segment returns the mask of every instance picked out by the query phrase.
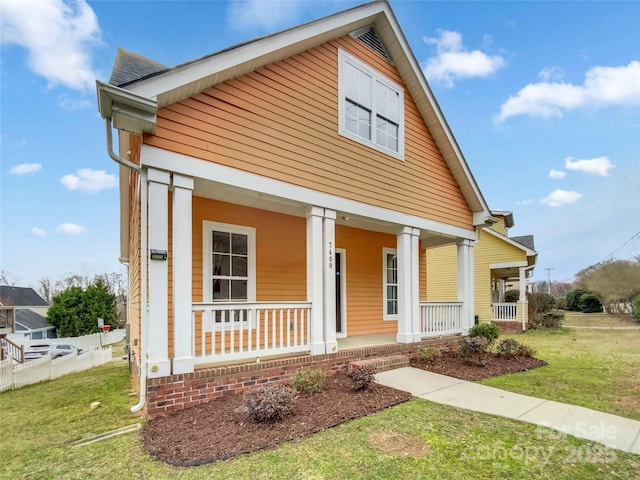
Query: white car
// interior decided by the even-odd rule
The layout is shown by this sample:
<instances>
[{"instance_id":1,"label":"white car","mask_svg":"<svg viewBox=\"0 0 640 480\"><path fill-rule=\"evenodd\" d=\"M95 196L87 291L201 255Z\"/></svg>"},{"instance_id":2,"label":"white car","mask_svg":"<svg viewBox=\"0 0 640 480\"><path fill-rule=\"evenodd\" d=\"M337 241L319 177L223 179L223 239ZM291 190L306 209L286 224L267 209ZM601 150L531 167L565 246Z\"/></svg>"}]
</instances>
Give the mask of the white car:
<instances>
[{"instance_id":1,"label":"white car","mask_svg":"<svg viewBox=\"0 0 640 480\"><path fill-rule=\"evenodd\" d=\"M75 351L79 355L85 352L72 344L35 344L25 349L25 360L31 360L41 358L49 354L50 354L52 359L54 359L71 353Z\"/></svg>"}]
</instances>

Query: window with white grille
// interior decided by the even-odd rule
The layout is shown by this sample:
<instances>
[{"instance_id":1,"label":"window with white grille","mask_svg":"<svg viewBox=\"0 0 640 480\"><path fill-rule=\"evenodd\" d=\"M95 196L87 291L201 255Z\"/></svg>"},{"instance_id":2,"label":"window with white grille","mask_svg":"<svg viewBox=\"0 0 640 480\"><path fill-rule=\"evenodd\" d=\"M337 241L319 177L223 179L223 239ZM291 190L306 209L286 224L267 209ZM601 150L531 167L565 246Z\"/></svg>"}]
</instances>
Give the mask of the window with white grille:
<instances>
[{"instance_id":1,"label":"window with white grille","mask_svg":"<svg viewBox=\"0 0 640 480\"><path fill-rule=\"evenodd\" d=\"M404 148L404 111L403 88L342 50L339 50L339 133L354 140L403 160Z\"/></svg>"}]
</instances>

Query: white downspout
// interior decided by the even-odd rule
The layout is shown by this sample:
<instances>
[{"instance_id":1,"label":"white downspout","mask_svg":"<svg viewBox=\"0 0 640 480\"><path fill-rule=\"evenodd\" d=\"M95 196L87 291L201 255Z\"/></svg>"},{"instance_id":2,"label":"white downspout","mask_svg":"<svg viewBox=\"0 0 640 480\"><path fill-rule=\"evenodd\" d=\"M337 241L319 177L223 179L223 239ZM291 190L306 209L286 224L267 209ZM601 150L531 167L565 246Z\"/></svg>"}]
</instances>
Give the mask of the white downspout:
<instances>
[{"instance_id":1,"label":"white downspout","mask_svg":"<svg viewBox=\"0 0 640 480\"><path fill-rule=\"evenodd\" d=\"M140 352L141 352L139 364L140 392L140 398L138 403L131 408L131 412L135 413L141 410L145 406L147 394L146 388L147 374L147 352L146 352L148 332L147 323L148 323L147 288L147 262L148 258L147 237L147 224L148 220L147 205L147 197L148 183L146 171L139 166L115 154L112 145L112 126L110 118L105 118L106 126L107 149L110 157L117 163L138 173L140 177L141 187L140 193L141 215L140 237L141 248L140 271L141 269L140 281L141 311Z\"/></svg>"},{"instance_id":2,"label":"white downspout","mask_svg":"<svg viewBox=\"0 0 640 480\"><path fill-rule=\"evenodd\" d=\"M528 320L528 300L526 294L526 279L528 278L527 271L532 272L535 266L535 265L523 268L524 274L524 287L520 284L521 293L521 297L523 311L522 326L522 331L525 333ZM522 295L523 291L524 295Z\"/></svg>"}]
</instances>

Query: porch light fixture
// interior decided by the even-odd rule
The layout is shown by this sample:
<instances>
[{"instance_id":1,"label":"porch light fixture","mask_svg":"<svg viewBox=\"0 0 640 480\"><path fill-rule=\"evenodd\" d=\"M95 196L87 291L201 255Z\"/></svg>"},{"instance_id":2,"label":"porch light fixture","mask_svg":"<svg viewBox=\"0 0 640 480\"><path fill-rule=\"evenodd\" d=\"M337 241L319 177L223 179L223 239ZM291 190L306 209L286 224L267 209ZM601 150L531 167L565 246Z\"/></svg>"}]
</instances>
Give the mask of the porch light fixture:
<instances>
[{"instance_id":1,"label":"porch light fixture","mask_svg":"<svg viewBox=\"0 0 640 480\"><path fill-rule=\"evenodd\" d=\"M165 250L151 249L150 252L150 259L153 260L159 260L166 261L167 259L167 251Z\"/></svg>"}]
</instances>

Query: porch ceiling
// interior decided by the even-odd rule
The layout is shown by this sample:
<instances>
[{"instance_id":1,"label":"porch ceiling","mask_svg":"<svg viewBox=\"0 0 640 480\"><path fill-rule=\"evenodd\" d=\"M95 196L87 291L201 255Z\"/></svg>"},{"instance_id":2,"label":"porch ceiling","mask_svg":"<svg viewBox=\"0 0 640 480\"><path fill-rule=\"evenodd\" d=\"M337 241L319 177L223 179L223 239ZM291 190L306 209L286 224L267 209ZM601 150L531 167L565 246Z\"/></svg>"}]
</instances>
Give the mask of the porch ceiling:
<instances>
[{"instance_id":1,"label":"porch ceiling","mask_svg":"<svg viewBox=\"0 0 640 480\"><path fill-rule=\"evenodd\" d=\"M502 268L492 269L491 272L492 277L497 279L514 280L519 280L519 267L509 267L507 268Z\"/></svg>"},{"instance_id":2,"label":"porch ceiling","mask_svg":"<svg viewBox=\"0 0 640 480\"><path fill-rule=\"evenodd\" d=\"M306 217L306 209L312 205L287 198L263 193L248 189L241 188L196 177L194 181L194 195L196 196L273 212L300 217ZM395 235L401 230L402 225L384 221L347 212L336 211L336 224L349 227ZM427 246L434 246L454 242L455 238L428 231L421 231L421 239L427 242Z\"/></svg>"},{"instance_id":3,"label":"porch ceiling","mask_svg":"<svg viewBox=\"0 0 640 480\"><path fill-rule=\"evenodd\" d=\"M194 195L240 205L294 216L305 217L307 208L311 205L286 198L258 192L202 179L195 179L194 186ZM338 211L335 224L385 233L396 234L401 226L391 223Z\"/></svg>"}]
</instances>

